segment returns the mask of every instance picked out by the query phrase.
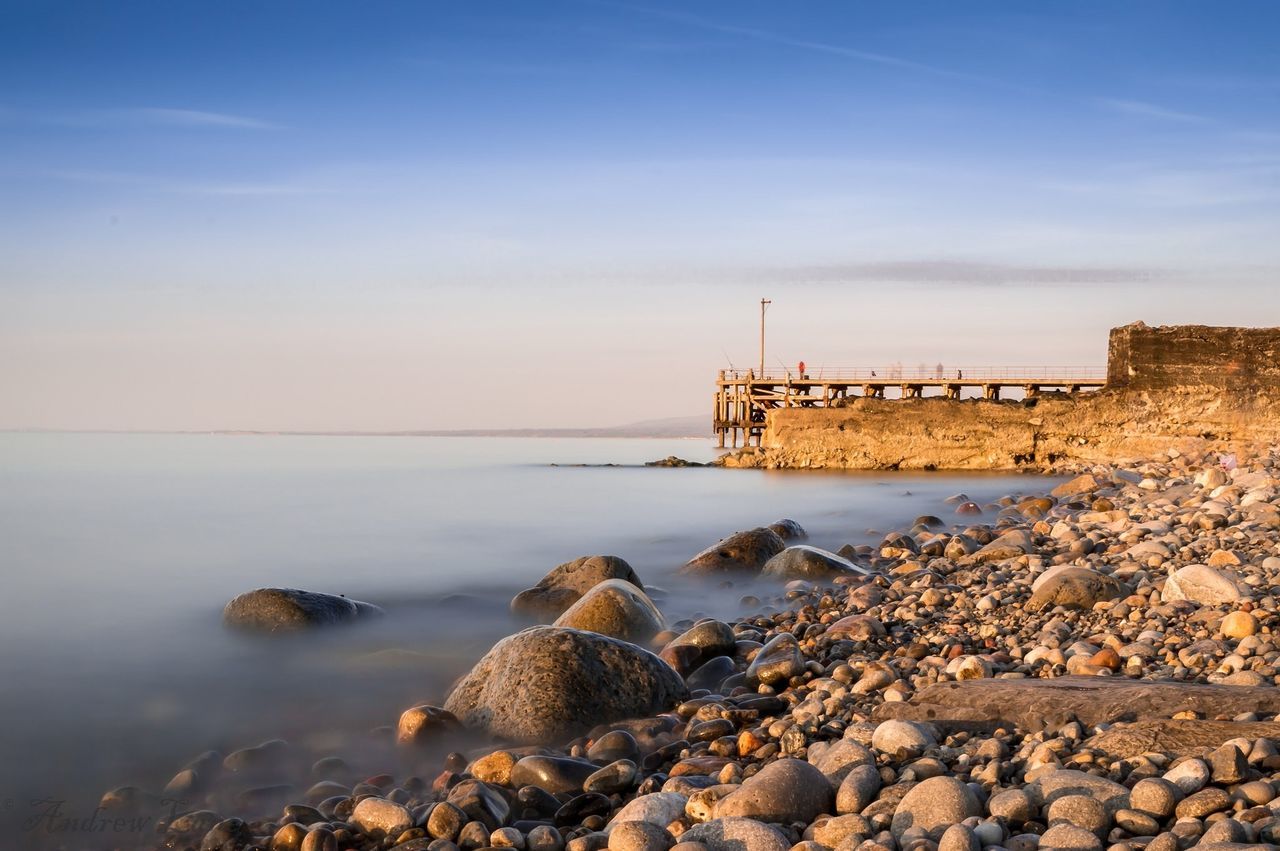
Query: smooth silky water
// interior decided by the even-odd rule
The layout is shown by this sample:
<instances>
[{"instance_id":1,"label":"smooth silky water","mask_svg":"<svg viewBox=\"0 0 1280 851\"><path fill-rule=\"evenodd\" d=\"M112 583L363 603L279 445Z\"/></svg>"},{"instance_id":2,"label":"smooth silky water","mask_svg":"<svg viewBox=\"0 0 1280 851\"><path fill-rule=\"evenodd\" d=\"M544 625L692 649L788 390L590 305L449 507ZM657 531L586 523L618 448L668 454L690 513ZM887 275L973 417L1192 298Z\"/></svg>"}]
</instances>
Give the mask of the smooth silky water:
<instances>
[{"instance_id":1,"label":"smooth silky water","mask_svg":"<svg viewBox=\"0 0 1280 851\"><path fill-rule=\"evenodd\" d=\"M643 462L674 455L705 462L716 454L709 441L685 440L104 434L4 434L0 436L0 557L5 579L0 627L0 709L6 745L0 767L0 810L11 832L38 813L38 801L63 801L63 813L87 817L105 790L125 783L159 791L182 765L205 749L231 750L278 737L359 761L359 744L413 703L441 701L448 688L495 640L522 627L507 611L510 598L559 563L588 554L617 554L631 562L671 621L704 613L725 617L741 613L748 586L682 582L673 572L690 556L731 532L788 517L800 521L818 547L870 542L926 513L957 520L944 498L961 490L982 504L1009 493L1044 492L1044 480L1020 476L646 468ZM290 586L345 595L381 605L388 616L373 623L263 639L228 631L219 622L223 605L238 593L260 586Z\"/></svg>"}]
</instances>

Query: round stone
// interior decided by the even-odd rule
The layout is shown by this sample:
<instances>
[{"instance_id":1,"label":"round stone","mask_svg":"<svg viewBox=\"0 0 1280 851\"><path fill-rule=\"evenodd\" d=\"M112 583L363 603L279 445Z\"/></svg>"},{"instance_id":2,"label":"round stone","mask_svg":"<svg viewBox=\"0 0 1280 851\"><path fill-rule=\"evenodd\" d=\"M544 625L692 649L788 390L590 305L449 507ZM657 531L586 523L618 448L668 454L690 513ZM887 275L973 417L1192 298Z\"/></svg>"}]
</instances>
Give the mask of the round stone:
<instances>
[{"instance_id":1,"label":"round stone","mask_svg":"<svg viewBox=\"0 0 1280 851\"><path fill-rule=\"evenodd\" d=\"M1139 781L1130 791L1130 807L1162 819L1172 815L1178 802L1183 796L1183 790L1166 776L1162 778L1147 778Z\"/></svg>"},{"instance_id":2,"label":"round stone","mask_svg":"<svg viewBox=\"0 0 1280 851\"><path fill-rule=\"evenodd\" d=\"M872 735L871 744L874 749L890 755L910 757L920 756L928 749L936 745L936 741L931 733L924 725L909 721L897 720L890 720L879 723Z\"/></svg>"},{"instance_id":3,"label":"round stone","mask_svg":"<svg viewBox=\"0 0 1280 851\"><path fill-rule=\"evenodd\" d=\"M910 788L900 801L892 816L891 831L895 838L899 838L909 829L920 828L932 835L951 825L981 814L981 807L974 793L966 784L951 776L940 776L927 779Z\"/></svg>"}]
</instances>

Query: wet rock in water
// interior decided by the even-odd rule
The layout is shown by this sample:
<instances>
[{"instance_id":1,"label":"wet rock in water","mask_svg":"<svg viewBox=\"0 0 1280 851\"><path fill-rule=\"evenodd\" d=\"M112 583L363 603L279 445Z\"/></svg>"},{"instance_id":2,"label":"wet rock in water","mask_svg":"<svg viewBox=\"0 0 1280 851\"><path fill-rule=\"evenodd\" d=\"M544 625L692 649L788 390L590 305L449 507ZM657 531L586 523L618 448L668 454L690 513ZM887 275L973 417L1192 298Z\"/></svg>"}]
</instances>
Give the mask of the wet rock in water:
<instances>
[{"instance_id":1,"label":"wet rock in water","mask_svg":"<svg viewBox=\"0 0 1280 851\"><path fill-rule=\"evenodd\" d=\"M552 626L585 630L636 643L643 643L665 628L664 619L656 607L644 592L631 583L615 578L598 584L589 590L554 622Z\"/></svg>"},{"instance_id":2,"label":"wet rock in water","mask_svg":"<svg viewBox=\"0 0 1280 851\"><path fill-rule=\"evenodd\" d=\"M634 736L626 730L612 730L597 738L588 749L587 755L590 760L597 762L606 763L621 759L636 759L640 753L639 746Z\"/></svg>"},{"instance_id":3,"label":"wet rock in water","mask_svg":"<svg viewBox=\"0 0 1280 851\"><path fill-rule=\"evenodd\" d=\"M779 830L754 819L738 817L719 818L694 826L680 836L680 843L702 843L711 851L788 851L793 844Z\"/></svg>"},{"instance_id":4,"label":"wet rock in water","mask_svg":"<svg viewBox=\"0 0 1280 851\"><path fill-rule=\"evenodd\" d=\"M694 671L685 679L690 689L697 689L704 688L715 692L725 680L736 673L737 667L733 658L726 656L720 656L709 660Z\"/></svg>"},{"instance_id":5,"label":"wet rock in water","mask_svg":"<svg viewBox=\"0 0 1280 851\"><path fill-rule=\"evenodd\" d=\"M914 828L922 829L932 836L939 836L945 828L969 818L981 815L981 807L977 798L971 789L959 779L949 776L935 776L922 781L909 789L898 804L893 814L890 829L895 838L900 839L907 830Z\"/></svg>"},{"instance_id":6,"label":"wet rock in water","mask_svg":"<svg viewBox=\"0 0 1280 851\"><path fill-rule=\"evenodd\" d=\"M230 818L216 824L204 837L200 845L200 851L242 851L254 842L254 836L248 824L238 818Z\"/></svg>"},{"instance_id":7,"label":"wet rock in water","mask_svg":"<svg viewBox=\"0 0 1280 851\"><path fill-rule=\"evenodd\" d=\"M781 632L759 650L746 671L746 678L749 683L756 682L771 685L787 682L790 678L800 675L807 669L797 641L791 633Z\"/></svg>"},{"instance_id":8,"label":"wet rock in water","mask_svg":"<svg viewBox=\"0 0 1280 851\"><path fill-rule=\"evenodd\" d=\"M223 618L225 624L232 627L267 633L289 631L349 622L383 614L378 606L335 595L287 588L260 588L240 595L231 600L224 609Z\"/></svg>"},{"instance_id":9,"label":"wet rock in water","mask_svg":"<svg viewBox=\"0 0 1280 851\"><path fill-rule=\"evenodd\" d=\"M729 625L719 621L710 619L699 622L668 643L658 655L683 675L687 675L715 657L722 656L731 656L735 653L737 637Z\"/></svg>"},{"instance_id":10,"label":"wet rock in water","mask_svg":"<svg viewBox=\"0 0 1280 851\"><path fill-rule=\"evenodd\" d=\"M423 704L404 711L398 720L396 741L403 746L422 746L440 742L443 737L460 729L457 719L450 713L436 706Z\"/></svg>"},{"instance_id":11,"label":"wet rock in water","mask_svg":"<svg viewBox=\"0 0 1280 851\"><path fill-rule=\"evenodd\" d=\"M690 574L740 573L754 575L760 571L768 560L786 548L783 539L775 532L766 528L757 528L752 530L738 532L697 554L682 568L682 572Z\"/></svg>"},{"instance_id":12,"label":"wet rock in water","mask_svg":"<svg viewBox=\"0 0 1280 851\"><path fill-rule=\"evenodd\" d=\"M474 779L462 781L449 790L447 802L455 807L471 820L481 823L489 832L505 825L510 815L510 805L503 795L483 782Z\"/></svg>"},{"instance_id":13,"label":"wet rock in water","mask_svg":"<svg viewBox=\"0 0 1280 851\"><path fill-rule=\"evenodd\" d=\"M511 611L531 617L554 619L568 609L589 590L602 582L613 579L623 580L644 591L644 586L629 564L617 556L597 555L582 557L558 566L545 575L535 586L519 593L511 602Z\"/></svg>"},{"instance_id":14,"label":"wet rock in water","mask_svg":"<svg viewBox=\"0 0 1280 851\"><path fill-rule=\"evenodd\" d=\"M1027 609L1036 612L1058 606L1071 609L1090 610L1097 602L1113 600L1128 594L1130 590L1120 582L1112 577L1087 568L1069 567L1056 571L1037 587L1027 604Z\"/></svg>"},{"instance_id":15,"label":"wet rock in water","mask_svg":"<svg viewBox=\"0 0 1280 851\"><path fill-rule=\"evenodd\" d=\"M1206 565L1194 564L1181 568L1168 577L1162 593L1162 599L1167 602L1183 600L1212 605L1237 602L1249 595L1247 589L1231 571L1213 568Z\"/></svg>"},{"instance_id":16,"label":"wet rock in water","mask_svg":"<svg viewBox=\"0 0 1280 851\"><path fill-rule=\"evenodd\" d=\"M807 539L807 533L799 523L790 519L782 519L766 527L779 536L784 542L799 541Z\"/></svg>"},{"instance_id":17,"label":"wet rock in water","mask_svg":"<svg viewBox=\"0 0 1280 851\"><path fill-rule=\"evenodd\" d=\"M687 688L677 672L652 653L634 645L589 632L555 627L533 627L499 641L456 686L444 705L466 726L518 743L545 743L571 738L601 723L654 714L670 708L688 696Z\"/></svg>"},{"instance_id":18,"label":"wet rock in water","mask_svg":"<svg viewBox=\"0 0 1280 851\"><path fill-rule=\"evenodd\" d=\"M581 791L584 781L597 771L598 766L590 762L572 758L534 755L525 757L517 761L511 773L510 785L517 787L533 785L553 794Z\"/></svg>"},{"instance_id":19,"label":"wet rock in water","mask_svg":"<svg viewBox=\"0 0 1280 851\"><path fill-rule=\"evenodd\" d=\"M816 767L797 759L779 759L769 764L741 784L736 791L719 800L715 807L716 818L743 817L765 822L811 822L820 814L833 812L834 806L834 792L826 777Z\"/></svg>"},{"instance_id":20,"label":"wet rock in water","mask_svg":"<svg viewBox=\"0 0 1280 851\"><path fill-rule=\"evenodd\" d=\"M413 820L406 808L400 804L378 797L369 797L362 800L357 804L351 814L350 821L368 835L376 837L387 836L397 836L412 825Z\"/></svg>"},{"instance_id":21,"label":"wet rock in water","mask_svg":"<svg viewBox=\"0 0 1280 851\"><path fill-rule=\"evenodd\" d=\"M828 579L838 576L866 576L868 572L847 559L822 549L806 545L798 545L788 547L768 561L762 568L761 575L777 579L789 580L794 579Z\"/></svg>"}]
</instances>

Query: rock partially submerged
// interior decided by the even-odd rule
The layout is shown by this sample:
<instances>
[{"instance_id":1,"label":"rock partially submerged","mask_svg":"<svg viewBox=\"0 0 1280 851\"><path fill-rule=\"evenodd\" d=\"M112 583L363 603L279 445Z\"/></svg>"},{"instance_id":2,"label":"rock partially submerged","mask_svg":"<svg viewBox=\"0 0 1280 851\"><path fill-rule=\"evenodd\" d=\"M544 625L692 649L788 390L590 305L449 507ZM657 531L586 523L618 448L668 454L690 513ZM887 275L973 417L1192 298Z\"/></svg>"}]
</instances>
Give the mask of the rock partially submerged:
<instances>
[{"instance_id":1,"label":"rock partially submerged","mask_svg":"<svg viewBox=\"0 0 1280 851\"><path fill-rule=\"evenodd\" d=\"M819 548L807 545L797 545L788 547L773 557L763 566L761 574L767 577L786 580L797 579L826 580L841 576L867 576L869 572L843 557Z\"/></svg>"},{"instance_id":2,"label":"rock partially submerged","mask_svg":"<svg viewBox=\"0 0 1280 851\"><path fill-rule=\"evenodd\" d=\"M341 596L288 588L261 588L236 596L224 608L223 619L226 626L268 633L291 631L349 622L383 614L382 609L374 605Z\"/></svg>"},{"instance_id":3,"label":"rock partially submerged","mask_svg":"<svg viewBox=\"0 0 1280 851\"><path fill-rule=\"evenodd\" d=\"M776 532L768 528L761 527L735 533L696 555L683 567L683 572L693 574L731 573L753 575L757 574L769 560L785 549L785 542Z\"/></svg>"},{"instance_id":4,"label":"rock partially submerged","mask_svg":"<svg viewBox=\"0 0 1280 851\"><path fill-rule=\"evenodd\" d=\"M548 572L536 585L517 594L511 603L511 611L530 617L554 619L572 606L588 591L602 582L613 579L624 580L644 591L644 586L630 565L624 559L611 555L583 556L560 565Z\"/></svg>"},{"instance_id":5,"label":"rock partially submerged","mask_svg":"<svg viewBox=\"0 0 1280 851\"><path fill-rule=\"evenodd\" d=\"M557 627L532 627L499 641L456 686L443 706L466 726L515 743L546 743L573 737L599 724L666 711L688 694L681 676L657 656L635 645L589 632Z\"/></svg>"},{"instance_id":6,"label":"rock partially submerged","mask_svg":"<svg viewBox=\"0 0 1280 851\"><path fill-rule=\"evenodd\" d=\"M646 594L632 583L618 579L610 579L599 584L588 591L554 622L554 626L590 631L635 643L646 642L666 626L662 615Z\"/></svg>"}]
</instances>

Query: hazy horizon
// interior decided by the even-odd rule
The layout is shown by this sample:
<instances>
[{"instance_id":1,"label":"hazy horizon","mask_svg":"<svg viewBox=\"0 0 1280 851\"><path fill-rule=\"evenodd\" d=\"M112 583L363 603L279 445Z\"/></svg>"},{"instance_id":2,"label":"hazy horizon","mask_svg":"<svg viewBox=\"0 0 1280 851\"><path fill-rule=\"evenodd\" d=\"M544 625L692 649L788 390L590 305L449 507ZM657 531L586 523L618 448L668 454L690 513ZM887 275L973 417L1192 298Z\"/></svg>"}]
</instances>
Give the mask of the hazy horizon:
<instances>
[{"instance_id":1,"label":"hazy horizon","mask_svg":"<svg viewBox=\"0 0 1280 851\"><path fill-rule=\"evenodd\" d=\"M17 1L0 14L0 429L383 431L607 426L708 411L716 369L756 362L759 298L769 297L769 365L991 364L1104 365L1107 329L1127 322L1280 325L1274 286L1280 264L1280 63L1272 44L1280 7L1255 1L1220 8L1181 2L962 5L816 2L798 9L763 3L669 3L429 4L114 4Z\"/></svg>"}]
</instances>

